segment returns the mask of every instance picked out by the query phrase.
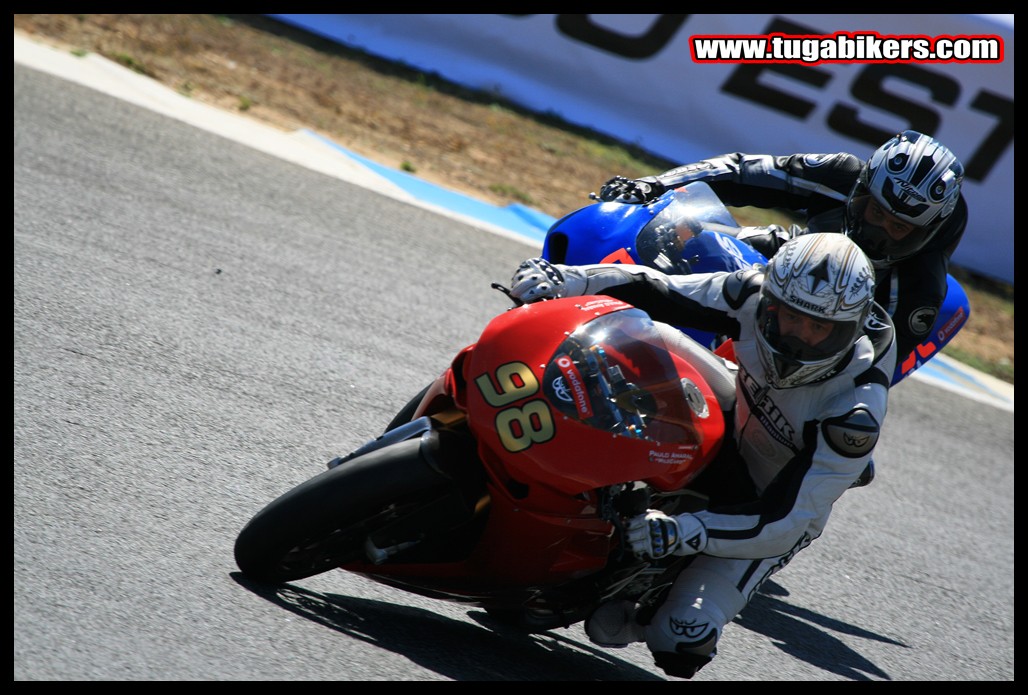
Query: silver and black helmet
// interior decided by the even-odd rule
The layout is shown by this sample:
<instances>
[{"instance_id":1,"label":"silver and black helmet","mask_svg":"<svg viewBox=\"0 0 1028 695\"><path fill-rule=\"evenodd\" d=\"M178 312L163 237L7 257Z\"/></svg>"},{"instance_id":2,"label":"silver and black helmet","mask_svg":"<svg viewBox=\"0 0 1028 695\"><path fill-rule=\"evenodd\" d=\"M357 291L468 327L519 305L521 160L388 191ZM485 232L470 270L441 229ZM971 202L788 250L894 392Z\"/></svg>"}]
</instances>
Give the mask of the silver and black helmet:
<instances>
[{"instance_id":1,"label":"silver and black helmet","mask_svg":"<svg viewBox=\"0 0 1028 695\"><path fill-rule=\"evenodd\" d=\"M810 383L827 375L848 353L858 338L873 304L874 270L868 258L855 243L844 235L835 233L812 233L797 237L784 244L768 263L760 292L757 339L758 353L769 383L773 388L790 388ZM800 318L816 322L824 333L821 340L812 345L783 329L783 319L796 320L797 313Z\"/></svg>"},{"instance_id":2,"label":"silver and black helmet","mask_svg":"<svg viewBox=\"0 0 1028 695\"><path fill-rule=\"evenodd\" d=\"M864 165L847 202L844 232L861 247L877 268L888 267L917 253L932 239L956 207L964 174L963 166L953 152L933 138L908 129L896 135L876 150ZM890 234L885 224L876 219L883 212L910 226L904 235ZM873 206L871 214L866 211L869 205Z\"/></svg>"}]
</instances>

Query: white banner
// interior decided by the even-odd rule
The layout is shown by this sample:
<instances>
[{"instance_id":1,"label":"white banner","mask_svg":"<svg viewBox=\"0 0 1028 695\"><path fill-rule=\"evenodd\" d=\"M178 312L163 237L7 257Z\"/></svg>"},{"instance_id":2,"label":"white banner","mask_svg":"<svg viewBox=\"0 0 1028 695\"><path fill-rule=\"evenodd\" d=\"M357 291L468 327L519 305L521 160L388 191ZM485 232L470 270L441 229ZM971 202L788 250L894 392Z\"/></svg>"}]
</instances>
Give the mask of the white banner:
<instances>
[{"instance_id":1,"label":"white banner","mask_svg":"<svg viewBox=\"0 0 1028 695\"><path fill-rule=\"evenodd\" d=\"M545 112L638 145L680 164L728 152L780 154L848 151L865 158L894 132L910 128L934 135L960 156L966 171L964 190L970 209L969 225L953 262L970 270L1013 284L1014 35L1013 15L757 15L501 15L497 14L283 15L269 15L371 54L402 62L468 87L492 92L539 112ZM781 62L698 62L693 60L693 37L761 37L773 34L808 37L804 46L786 44ZM960 59L986 58L985 62L958 61L918 62L887 52L904 40L935 41L941 37L963 39L959 47L985 51L1000 46L1000 54L959 54ZM869 58L877 62L840 62L850 57ZM596 188L601 181L582 181L583 190ZM826 36L837 40L826 48Z\"/></svg>"}]
</instances>

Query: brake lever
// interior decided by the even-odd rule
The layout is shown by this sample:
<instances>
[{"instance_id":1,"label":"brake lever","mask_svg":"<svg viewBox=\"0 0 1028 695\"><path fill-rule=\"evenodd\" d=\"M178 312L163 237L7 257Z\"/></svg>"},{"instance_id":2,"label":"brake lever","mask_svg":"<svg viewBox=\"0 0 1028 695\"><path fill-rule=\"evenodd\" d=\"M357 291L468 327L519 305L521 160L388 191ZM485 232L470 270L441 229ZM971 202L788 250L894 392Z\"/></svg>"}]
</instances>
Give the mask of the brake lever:
<instances>
[{"instance_id":1,"label":"brake lever","mask_svg":"<svg viewBox=\"0 0 1028 695\"><path fill-rule=\"evenodd\" d=\"M490 284L492 288L501 292L507 296L511 300L515 307L519 307L525 305L525 302L515 297L511 294L511 290L500 284L495 282Z\"/></svg>"}]
</instances>

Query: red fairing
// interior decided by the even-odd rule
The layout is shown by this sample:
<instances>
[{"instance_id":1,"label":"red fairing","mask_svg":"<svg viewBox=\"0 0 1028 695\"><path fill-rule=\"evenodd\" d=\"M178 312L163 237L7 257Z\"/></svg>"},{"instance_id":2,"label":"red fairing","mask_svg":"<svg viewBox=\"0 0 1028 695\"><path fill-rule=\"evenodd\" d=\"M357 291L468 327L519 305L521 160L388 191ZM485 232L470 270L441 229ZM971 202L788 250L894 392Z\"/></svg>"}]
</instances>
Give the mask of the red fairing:
<instances>
[{"instance_id":1,"label":"red fairing","mask_svg":"<svg viewBox=\"0 0 1028 695\"><path fill-rule=\"evenodd\" d=\"M388 583L408 580L454 599L489 602L488 596L507 589L558 584L595 573L607 565L615 539L613 525L600 514L598 489L639 480L661 491L683 488L717 453L724 431L724 420L716 398L702 377L684 360L670 353L644 312L609 297L583 297L548 301L511 309L492 321L476 343L462 350L449 369L431 388L426 403L445 386L446 395L465 413L487 475L488 520L470 556L451 563L391 564L380 569L362 561L345 567Z\"/></svg>"},{"instance_id":2,"label":"red fairing","mask_svg":"<svg viewBox=\"0 0 1028 695\"><path fill-rule=\"evenodd\" d=\"M255 535L236 548L244 568L279 579L326 568L326 559L338 559L337 567L416 593L509 610L531 609L534 621L542 614L556 626L579 612L648 568L646 564L623 553L615 525L639 503L637 492L676 491L684 487L711 461L721 444L725 425L720 407L709 386L684 358L671 353L651 319L639 309L609 297L592 296L547 301L508 310L491 321L476 342L460 351L449 367L427 388L413 416L431 415L432 425L393 443L388 438L409 435L397 427L369 443L367 452L337 463L341 475L314 478L266 507L269 542ZM363 494L374 495L376 484L388 489L395 481L374 479L378 465L390 465L393 477L407 472L432 486L423 505L410 497L418 492L398 483L399 498L372 503L367 518L347 519L345 504L336 509L317 486L342 482L333 494L354 496L349 505L363 502L341 484L363 485ZM321 515L314 524L298 523L293 533L275 541L282 526L307 513ZM305 492L328 506L312 510ZM346 522L334 527L336 513ZM312 529L324 537L308 537Z\"/></svg>"},{"instance_id":3,"label":"red fairing","mask_svg":"<svg viewBox=\"0 0 1028 695\"><path fill-rule=\"evenodd\" d=\"M467 412L482 458L498 478L528 486L527 507L543 489L573 495L621 482L641 480L662 491L684 487L718 452L725 423L715 396L700 375L680 357L668 353L645 313L610 297L579 297L542 302L512 309L492 321L475 344L454 361L463 378L454 380L456 402Z\"/></svg>"}]
</instances>

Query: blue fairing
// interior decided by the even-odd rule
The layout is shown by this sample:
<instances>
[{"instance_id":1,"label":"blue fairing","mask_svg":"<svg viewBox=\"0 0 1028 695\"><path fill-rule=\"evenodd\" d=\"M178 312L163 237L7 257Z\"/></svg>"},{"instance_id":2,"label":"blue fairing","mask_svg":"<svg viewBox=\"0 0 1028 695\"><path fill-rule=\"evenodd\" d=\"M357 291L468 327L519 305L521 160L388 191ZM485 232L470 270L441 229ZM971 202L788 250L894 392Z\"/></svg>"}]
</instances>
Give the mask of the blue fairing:
<instances>
[{"instance_id":1,"label":"blue fairing","mask_svg":"<svg viewBox=\"0 0 1028 695\"><path fill-rule=\"evenodd\" d=\"M733 271L767 263L767 259L750 246L724 233L711 231L702 233L686 242L683 248L683 255L690 260L690 268L693 273L706 273L726 270Z\"/></svg>"},{"instance_id":2,"label":"blue fairing","mask_svg":"<svg viewBox=\"0 0 1028 695\"><path fill-rule=\"evenodd\" d=\"M549 260L570 265L580 265L597 263L608 254L626 246L633 247L635 232L645 226L657 212L667 206L669 199L650 206L632 205L613 203L597 203L583 208L560 219L552 225L545 238L542 255ZM602 255L597 255L598 251L602 251ZM636 255L635 262L640 263Z\"/></svg>"},{"instance_id":3,"label":"blue fairing","mask_svg":"<svg viewBox=\"0 0 1028 695\"><path fill-rule=\"evenodd\" d=\"M899 356L892 382L894 384L914 372L940 351L966 323L970 315L970 308L968 296L959 282L949 274L947 294L935 323L925 341L919 345L908 356Z\"/></svg>"},{"instance_id":4,"label":"blue fairing","mask_svg":"<svg viewBox=\"0 0 1028 695\"><path fill-rule=\"evenodd\" d=\"M707 183L695 182L666 193L649 204L596 203L575 211L556 221L549 230L544 241L542 256L552 262L570 265L585 265L599 263L625 263L645 265L669 274L684 274L739 270L765 264L768 260L752 247L736 238L740 227ZM929 339L908 356L899 356L893 380L893 385L914 371L942 349L966 321L970 311L966 293L957 281L950 276L948 294ZM718 345L719 336L685 327L679 328L709 348Z\"/></svg>"},{"instance_id":5,"label":"blue fairing","mask_svg":"<svg viewBox=\"0 0 1028 695\"><path fill-rule=\"evenodd\" d=\"M740 226L706 183L698 182L666 193L657 200L647 205L612 203L596 203L569 214L553 224L546 235L542 256L550 261L570 265L583 265L597 263L628 263L645 265L669 274L683 274L738 270L766 263L766 258L750 246L733 238ZM680 328L704 345L713 346L717 338L714 334L689 328Z\"/></svg>"},{"instance_id":6,"label":"blue fairing","mask_svg":"<svg viewBox=\"0 0 1028 695\"><path fill-rule=\"evenodd\" d=\"M648 205L612 203L596 203L569 214L552 225L544 240L543 257L554 262L576 265L610 262L643 264L670 273L712 272L718 270L735 270L766 262L765 258L749 246L733 238L740 226L706 183L699 182L668 192ZM719 236L711 239L708 232Z\"/></svg>"}]
</instances>

